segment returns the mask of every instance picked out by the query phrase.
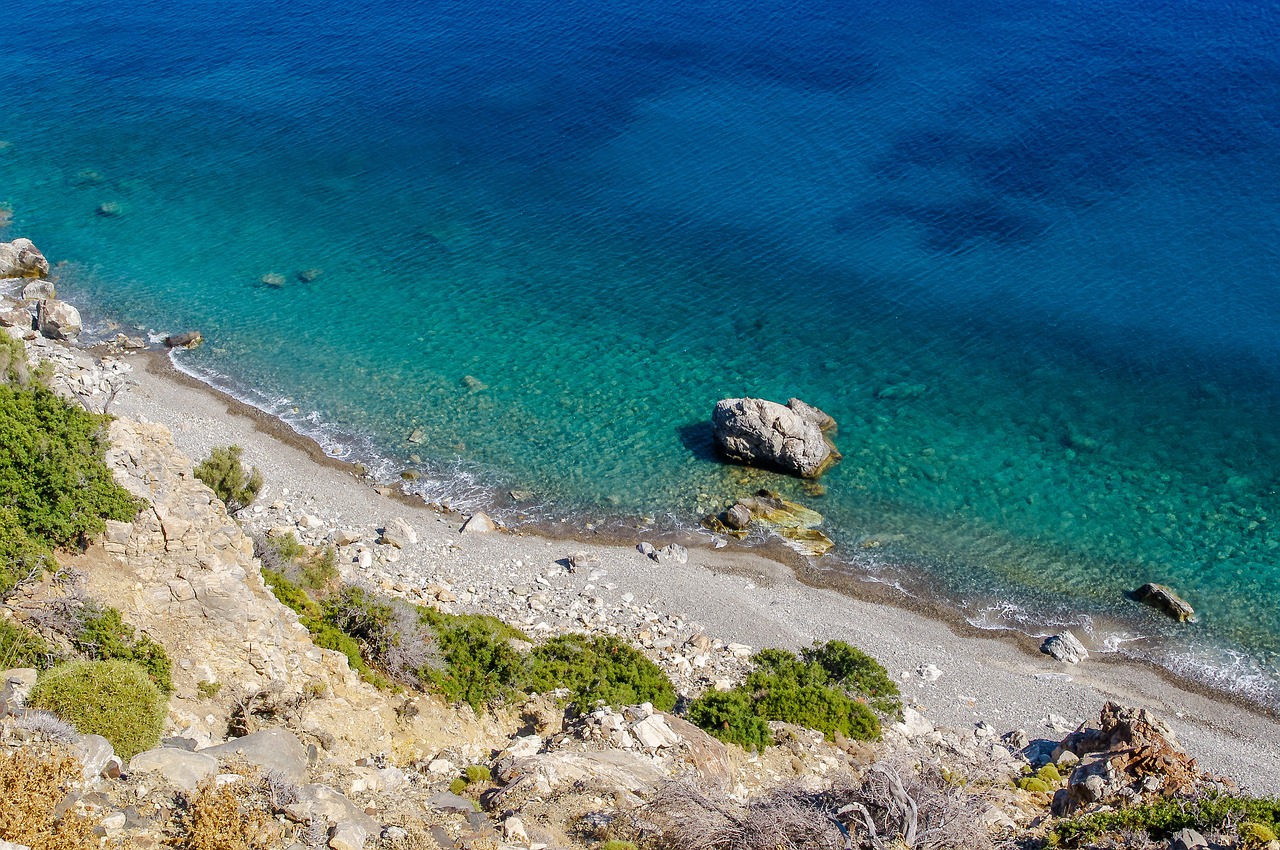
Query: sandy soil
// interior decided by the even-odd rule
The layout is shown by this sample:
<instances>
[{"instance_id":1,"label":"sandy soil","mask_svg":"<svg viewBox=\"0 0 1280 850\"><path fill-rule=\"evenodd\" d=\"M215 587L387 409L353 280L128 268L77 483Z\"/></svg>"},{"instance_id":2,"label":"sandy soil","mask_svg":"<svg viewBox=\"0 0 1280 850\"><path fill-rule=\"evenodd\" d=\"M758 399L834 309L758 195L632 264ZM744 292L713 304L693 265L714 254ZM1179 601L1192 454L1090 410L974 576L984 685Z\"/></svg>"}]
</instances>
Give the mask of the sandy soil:
<instances>
[{"instance_id":1,"label":"sandy soil","mask_svg":"<svg viewBox=\"0 0 1280 850\"><path fill-rule=\"evenodd\" d=\"M904 695L920 704L934 723L966 730L985 720L1002 732L1022 728L1033 738L1061 739L1047 721L1051 714L1072 725L1094 719L1107 699L1148 707L1170 722L1184 747L1209 771L1231 778L1249 792L1280 796L1280 722L1247 707L1185 687L1144 666L1101 659L1070 667L1039 654L1025 639L991 634L904 607L803 585L789 567L744 549L690 549L688 564L655 563L628 546L606 543L585 530L577 539L550 539L534 534L460 535L461 518L379 494L342 464L325 459L317 447L276 422L183 376L151 354L132 357L134 385L116 401L111 412L169 425L179 446L196 461L214 445L242 445L246 461L261 468L268 483L260 501L283 496L301 507L354 527L379 527L394 516L404 517L416 528L420 541L394 566L404 580L426 582L442 576L458 587L477 581L529 582L574 551L587 550L599 556L613 589L594 592L617 597L627 592L704 626L708 634L730 643L798 648L817 640L844 639L871 653L901 680ZM942 672L933 682L916 671L931 664Z\"/></svg>"}]
</instances>

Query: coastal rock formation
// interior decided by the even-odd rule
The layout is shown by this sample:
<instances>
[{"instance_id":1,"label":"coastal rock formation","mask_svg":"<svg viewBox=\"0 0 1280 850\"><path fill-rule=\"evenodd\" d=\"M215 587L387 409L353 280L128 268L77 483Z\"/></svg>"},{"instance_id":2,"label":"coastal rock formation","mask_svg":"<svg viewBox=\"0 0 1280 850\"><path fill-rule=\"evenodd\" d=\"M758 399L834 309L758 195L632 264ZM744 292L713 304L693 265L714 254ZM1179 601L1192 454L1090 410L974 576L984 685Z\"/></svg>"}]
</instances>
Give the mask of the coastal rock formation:
<instances>
[{"instance_id":1,"label":"coastal rock formation","mask_svg":"<svg viewBox=\"0 0 1280 850\"><path fill-rule=\"evenodd\" d=\"M1183 599L1172 589L1165 585L1154 583L1148 583L1133 591L1132 595L1134 599L1158 610L1179 622L1195 621L1195 612L1193 607Z\"/></svg>"},{"instance_id":2,"label":"coastal rock formation","mask_svg":"<svg viewBox=\"0 0 1280 850\"><path fill-rule=\"evenodd\" d=\"M1055 762L1063 763L1063 754L1070 753L1077 761L1067 781L1067 786L1054 801L1055 812L1072 812L1084 806L1135 801L1148 794L1168 795L1193 791L1211 780L1181 748L1168 725L1145 709L1122 706L1108 701L1100 712L1098 727L1082 729L1067 736L1053 753Z\"/></svg>"},{"instance_id":3,"label":"coastal rock formation","mask_svg":"<svg viewBox=\"0 0 1280 850\"><path fill-rule=\"evenodd\" d=\"M68 303L52 299L47 299L39 302L37 310L37 326L41 334L50 339L68 340L77 337L81 330L81 318L77 309Z\"/></svg>"},{"instance_id":4,"label":"coastal rock formation","mask_svg":"<svg viewBox=\"0 0 1280 850\"><path fill-rule=\"evenodd\" d=\"M721 453L730 460L749 465L766 467L806 478L817 478L841 457L826 433L836 428L834 420L823 412L796 399L791 399L787 405L756 398L722 399L717 403L712 416L715 442Z\"/></svg>"},{"instance_id":5,"label":"coastal rock formation","mask_svg":"<svg viewBox=\"0 0 1280 850\"><path fill-rule=\"evenodd\" d=\"M37 302L43 300L56 298L56 288L53 281L45 279L36 279L24 286L21 293L21 300L28 302Z\"/></svg>"},{"instance_id":6,"label":"coastal rock formation","mask_svg":"<svg viewBox=\"0 0 1280 850\"><path fill-rule=\"evenodd\" d=\"M42 278L49 274L49 264L44 256L29 239L20 238L7 243L0 243L0 278Z\"/></svg>"}]
</instances>

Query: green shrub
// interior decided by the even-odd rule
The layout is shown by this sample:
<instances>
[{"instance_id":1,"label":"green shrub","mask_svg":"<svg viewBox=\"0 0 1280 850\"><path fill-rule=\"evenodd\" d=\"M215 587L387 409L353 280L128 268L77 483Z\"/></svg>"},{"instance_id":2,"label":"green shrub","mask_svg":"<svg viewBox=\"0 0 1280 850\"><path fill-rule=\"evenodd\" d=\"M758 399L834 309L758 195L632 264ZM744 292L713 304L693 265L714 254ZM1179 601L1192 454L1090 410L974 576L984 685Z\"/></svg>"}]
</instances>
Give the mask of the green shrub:
<instances>
[{"instance_id":1,"label":"green shrub","mask_svg":"<svg viewBox=\"0 0 1280 850\"><path fill-rule=\"evenodd\" d=\"M522 634L494 618L475 615L452 616L421 608L421 620L430 632L419 640L433 638L439 657L439 665L422 667L421 676L435 686L452 703L466 703L478 712L485 706L510 698L523 685L525 676L525 660L510 646L510 634Z\"/></svg>"},{"instance_id":2,"label":"green shrub","mask_svg":"<svg viewBox=\"0 0 1280 850\"><path fill-rule=\"evenodd\" d=\"M197 694L201 699L209 700L215 698L222 688L222 683L214 681L199 681L196 686Z\"/></svg>"},{"instance_id":3,"label":"green shrub","mask_svg":"<svg viewBox=\"0 0 1280 850\"><path fill-rule=\"evenodd\" d=\"M1035 776L1028 776L1018 779L1015 784L1018 788L1025 791L1034 792L1049 792L1052 788L1049 783Z\"/></svg>"},{"instance_id":4,"label":"green shrub","mask_svg":"<svg viewBox=\"0 0 1280 850\"><path fill-rule=\"evenodd\" d=\"M361 652L361 645L357 640L330 623L320 619L303 618L301 622L310 631L313 642L318 646L343 653L347 658L352 668L357 671L364 680L380 689L393 689L393 683L371 666L365 659Z\"/></svg>"},{"instance_id":5,"label":"green shrub","mask_svg":"<svg viewBox=\"0 0 1280 850\"><path fill-rule=\"evenodd\" d=\"M327 546L322 552L308 559L299 569L299 583L304 587L315 590L323 589L335 583L339 576L336 560L336 548Z\"/></svg>"},{"instance_id":6,"label":"green shrub","mask_svg":"<svg viewBox=\"0 0 1280 850\"><path fill-rule=\"evenodd\" d=\"M1161 840L1183 828L1191 828L1204 832L1220 828L1224 823L1248 821L1274 831L1280 823L1280 799L1239 797L1222 794L1209 794L1200 797L1163 799L1143 805L1060 820L1054 826L1050 837L1051 843L1072 847L1093 843L1106 834L1133 831L1144 831L1154 840Z\"/></svg>"},{"instance_id":7,"label":"green shrub","mask_svg":"<svg viewBox=\"0 0 1280 850\"><path fill-rule=\"evenodd\" d=\"M52 552L105 531L105 519L131 521L141 504L115 482L103 459L105 417L89 413L65 401L38 383L24 388L0 382L0 598L26 575L53 563Z\"/></svg>"},{"instance_id":8,"label":"green shrub","mask_svg":"<svg viewBox=\"0 0 1280 850\"><path fill-rule=\"evenodd\" d=\"M886 714L896 714L902 710L899 688L882 665L869 655L843 641L831 641L802 651L802 658L805 662L816 663L822 667L832 683L842 688L851 695L861 694L874 709Z\"/></svg>"},{"instance_id":9,"label":"green shrub","mask_svg":"<svg viewBox=\"0 0 1280 850\"><path fill-rule=\"evenodd\" d=\"M319 618L320 613L320 606L301 588L296 585L282 573L263 567L262 572L263 580L270 588L277 600L303 617Z\"/></svg>"},{"instance_id":10,"label":"green shrub","mask_svg":"<svg viewBox=\"0 0 1280 850\"><path fill-rule=\"evenodd\" d=\"M16 624L0 620L0 669L8 669L25 667L42 669L50 666L56 654L38 634Z\"/></svg>"},{"instance_id":11,"label":"green shrub","mask_svg":"<svg viewBox=\"0 0 1280 850\"><path fill-rule=\"evenodd\" d=\"M135 634L134 628L123 621L121 613L116 608L106 608L95 613L86 619L79 633L74 636L72 642L76 649L95 660L119 660L132 662L143 668L162 693L167 695L173 692L170 661L163 647L144 634Z\"/></svg>"},{"instance_id":12,"label":"green shrub","mask_svg":"<svg viewBox=\"0 0 1280 850\"><path fill-rule=\"evenodd\" d=\"M637 850L637 845L633 842L615 839L610 839L600 844L597 850Z\"/></svg>"},{"instance_id":13,"label":"green shrub","mask_svg":"<svg viewBox=\"0 0 1280 850\"><path fill-rule=\"evenodd\" d=\"M674 687L664 673L640 652L615 637L609 636L591 638L579 635L566 635L554 638L533 650L530 657L529 685L534 691L547 692L563 686L570 689L572 702L580 712L587 712L599 703L618 706L649 702L658 710L667 711L674 707L676 699Z\"/></svg>"},{"instance_id":14,"label":"green shrub","mask_svg":"<svg viewBox=\"0 0 1280 850\"><path fill-rule=\"evenodd\" d=\"M1237 827L1237 833L1240 839L1240 846L1245 850L1261 850L1277 840L1276 832L1266 825L1246 820Z\"/></svg>"},{"instance_id":15,"label":"green shrub","mask_svg":"<svg viewBox=\"0 0 1280 850\"><path fill-rule=\"evenodd\" d=\"M208 457L195 467L194 474L210 488L225 505L228 513L235 514L251 503L256 497L264 482L260 471L255 467L251 472L246 470L241 461L242 449L238 446L214 447Z\"/></svg>"},{"instance_id":16,"label":"green shrub","mask_svg":"<svg viewBox=\"0 0 1280 850\"><path fill-rule=\"evenodd\" d=\"M126 763L134 755L157 745L166 715L166 707L163 697L144 669L132 662L112 660L108 661L76 661L54 667L41 675L31 693L29 703L32 707L46 709L72 724L83 734L97 734L106 738Z\"/></svg>"},{"instance_id":17,"label":"green shrub","mask_svg":"<svg viewBox=\"0 0 1280 850\"><path fill-rule=\"evenodd\" d=\"M294 562L306 553L306 549L298 540L294 532L290 532L281 536L267 538L268 544L285 562Z\"/></svg>"},{"instance_id":18,"label":"green shrub","mask_svg":"<svg viewBox=\"0 0 1280 850\"><path fill-rule=\"evenodd\" d=\"M12 384L20 387L27 385L30 376L26 359L24 342L6 332L0 332L0 383Z\"/></svg>"},{"instance_id":19,"label":"green shrub","mask_svg":"<svg viewBox=\"0 0 1280 850\"><path fill-rule=\"evenodd\" d=\"M464 771L465 778L468 783L487 782L491 780L492 776L490 768L484 765L474 764L466 767Z\"/></svg>"},{"instance_id":20,"label":"green shrub","mask_svg":"<svg viewBox=\"0 0 1280 850\"><path fill-rule=\"evenodd\" d=\"M802 660L786 650L765 649L753 656L753 668L743 683L729 693L709 692L690 704L690 720L722 740L759 748L772 742L763 721L782 721L821 731L830 739L838 733L855 740L874 740L880 736L880 720L863 699L873 698L876 705L890 711L900 708L896 689L879 663L847 644L834 642L806 651Z\"/></svg>"},{"instance_id":21,"label":"green shrub","mask_svg":"<svg viewBox=\"0 0 1280 850\"><path fill-rule=\"evenodd\" d=\"M461 777L457 777L450 782L449 789L450 792L456 795L460 795L465 791L468 786L467 781Z\"/></svg>"},{"instance_id":22,"label":"green shrub","mask_svg":"<svg viewBox=\"0 0 1280 850\"><path fill-rule=\"evenodd\" d=\"M766 721L756 714L753 702L740 688L725 692L709 691L689 705L688 720L723 741L736 744L746 749L762 750L772 742L772 737Z\"/></svg>"}]
</instances>

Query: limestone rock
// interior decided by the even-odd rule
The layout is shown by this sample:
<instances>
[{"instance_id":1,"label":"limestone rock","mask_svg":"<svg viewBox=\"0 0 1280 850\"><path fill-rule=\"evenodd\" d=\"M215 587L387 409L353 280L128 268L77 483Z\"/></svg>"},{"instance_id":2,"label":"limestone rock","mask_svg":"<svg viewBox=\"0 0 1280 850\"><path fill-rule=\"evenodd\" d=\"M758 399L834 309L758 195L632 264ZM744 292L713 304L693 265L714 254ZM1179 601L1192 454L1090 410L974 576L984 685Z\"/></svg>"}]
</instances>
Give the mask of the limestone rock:
<instances>
[{"instance_id":1,"label":"limestone rock","mask_svg":"<svg viewBox=\"0 0 1280 850\"><path fill-rule=\"evenodd\" d=\"M418 540L417 533L405 519L397 517L387 522L383 530L380 542L402 549L417 544Z\"/></svg>"},{"instance_id":2,"label":"limestone rock","mask_svg":"<svg viewBox=\"0 0 1280 850\"><path fill-rule=\"evenodd\" d=\"M499 777L505 786L494 797L498 807L508 807L508 801L517 801L528 795L547 797L557 789L574 787L577 783L587 783L602 796L649 795L665 778L663 771L643 756L624 750L611 750L580 752L563 750L499 763Z\"/></svg>"},{"instance_id":3,"label":"limestone rock","mask_svg":"<svg viewBox=\"0 0 1280 850\"><path fill-rule=\"evenodd\" d=\"M188 791L194 791L202 780L215 776L218 771L218 761L208 754L190 752L180 749L163 747L143 752L134 756L129 763L129 772L134 773L158 773L171 784Z\"/></svg>"},{"instance_id":4,"label":"limestone rock","mask_svg":"<svg viewBox=\"0 0 1280 850\"><path fill-rule=\"evenodd\" d=\"M734 531L745 531L749 526L753 517L751 509L746 505L740 502L735 504L720 516L720 520L727 529Z\"/></svg>"},{"instance_id":5,"label":"limestone rock","mask_svg":"<svg viewBox=\"0 0 1280 850\"><path fill-rule=\"evenodd\" d=\"M684 564L688 562L688 552L686 547L673 543L665 546L657 551L659 562L669 560L679 564Z\"/></svg>"},{"instance_id":6,"label":"limestone rock","mask_svg":"<svg viewBox=\"0 0 1280 850\"><path fill-rule=\"evenodd\" d=\"M218 745L205 748L198 752L220 759L236 756L265 770L279 772L293 782L300 782L305 778L308 762L306 750L296 737L286 729L278 727L264 730Z\"/></svg>"},{"instance_id":7,"label":"limestone rock","mask_svg":"<svg viewBox=\"0 0 1280 850\"><path fill-rule=\"evenodd\" d=\"M73 305L54 299L46 299L39 302L37 310L37 327L42 335L51 339L73 339L79 335L82 326L80 314Z\"/></svg>"},{"instance_id":8,"label":"limestone rock","mask_svg":"<svg viewBox=\"0 0 1280 850\"><path fill-rule=\"evenodd\" d=\"M1191 828L1184 828L1174 833L1170 838L1170 850L1207 850L1211 846L1205 837L1197 831Z\"/></svg>"},{"instance_id":9,"label":"limestone rock","mask_svg":"<svg viewBox=\"0 0 1280 850\"><path fill-rule=\"evenodd\" d=\"M7 243L0 243L0 278L22 278L31 277L38 278L47 276L49 272L49 264L44 256L29 239L20 238Z\"/></svg>"},{"instance_id":10,"label":"limestone rock","mask_svg":"<svg viewBox=\"0 0 1280 850\"><path fill-rule=\"evenodd\" d=\"M369 833L361 825L354 823L339 823L334 829L328 844L331 850L363 850Z\"/></svg>"},{"instance_id":11,"label":"limestone rock","mask_svg":"<svg viewBox=\"0 0 1280 850\"><path fill-rule=\"evenodd\" d=\"M101 736L93 734L83 736L73 747L74 755L82 765L84 781L90 782L100 776L115 757L114 749L108 740Z\"/></svg>"},{"instance_id":12,"label":"limestone rock","mask_svg":"<svg viewBox=\"0 0 1280 850\"><path fill-rule=\"evenodd\" d=\"M55 285L52 281L41 279L27 284L22 288L21 297L22 301L32 302L56 298L56 289Z\"/></svg>"},{"instance_id":13,"label":"limestone rock","mask_svg":"<svg viewBox=\"0 0 1280 850\"><path fill-rule=\"evenodd\" d=\"M321 818L335 824L349 823L364 829L366 836L380 832L380 825L359 807L343 795L328 786L320 784L309 784L298 787L298 800L285 808L286 815L298 822Z\"/></svg>"},{"instance_id":14,"label":"limestone rock","mask_svg":"<svg viewBox=\"0 0 1280 850\"><path fill-rule=\"evenodd\" d=\"M38 671L32 668L16 668L0 672L0 701L6 702L12 707L19 707L24 705L38 677Z\"/></svg>"},{"instance_id":15,"label":"limestone rock","mask_svg":"<svg viewBox=\"0 0 1280 850\"><path fill-rule=\"evenodd\" d=\"M1147 583L1131 593L1133 598L1158 610L1179 622L1195 621L1195 612L1192 606L1183 599L1172 589L1165 585L1154 583Z\"/></svg>"},{"instance_id":16,"label":"limestone rock","mask_svg":"<svg viewBox=\"0 0 1280 850\"><path fill-rule=\"evenodd\" d=\"M713 433L717 447L724 456L736 462L769 468L806 478L816 478L841 458L825 432L834 427L834 420L815 408L793 398L786 406L762 399L738 398L719 400L713 412Z\"/></svg>"},{"instance_id":17,"label":"limestone rock","mask_svg":"<svg viewBox=\"0 0 1280 850\"><path fill-rule=\"evenodd\" d=\"M462 533L490 533L497 530L497 525L487 514L482 511L477 511L465 521L461 529Z\"/></svg>"},{"instance_id":18,"label":"limestone rock","mask_svg":"<svg viewBox=\"0 0 1280 850\"><path fill-rule=\"evenodd\" d=\"M1041 646L1041 651L1064 663L1077 664L1085 660L1089 657L1088 651L1069 629L1046 639Z\"/></svg>"}]
</instances>

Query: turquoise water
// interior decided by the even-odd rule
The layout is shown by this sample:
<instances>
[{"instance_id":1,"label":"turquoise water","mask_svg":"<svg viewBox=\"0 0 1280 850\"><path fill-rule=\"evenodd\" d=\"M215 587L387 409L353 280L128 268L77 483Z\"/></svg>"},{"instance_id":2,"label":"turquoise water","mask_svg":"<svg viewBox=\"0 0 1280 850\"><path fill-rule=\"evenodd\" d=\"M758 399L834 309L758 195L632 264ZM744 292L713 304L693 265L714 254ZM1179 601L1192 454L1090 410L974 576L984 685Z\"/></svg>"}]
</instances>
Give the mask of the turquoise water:
<instances>
[{"instance_id":1,"label":"turquoise water","mask_svg":"<svg viewBox=\"0 0 1280 850\"><path fill-rule=\"evenodd\" d=\"M1047 632L1064 622L1084 624L1184 673L1280 705L1280 625L1277 365L1280 348L1280 66L1276 6L1109 4L858 3L456 4L346 6L315 0L281 11L266 3L17 2L14 30L35 32L0 58L0 198L15 210L4 239L26 234L57 262L62 292L107 319L164 332L199 327L210 342L181 361L315 435L335 454L375 464L387 476L418 467L429 498L490 503L513 519L653 517L681 526L756 486L777 488L823 512L845 568L911 577L911 587L951 600L976 622ZM711 453L707 422L718 397L800 397L837 417L843 460L818 498L786 478L722 465ZM1122 592L1152 579L1177 586L1202 614L1198 625L1178 629L1124 599ZM515 488L535 497L515 507L504 494Z\"/></svg>"}]
</instances>

